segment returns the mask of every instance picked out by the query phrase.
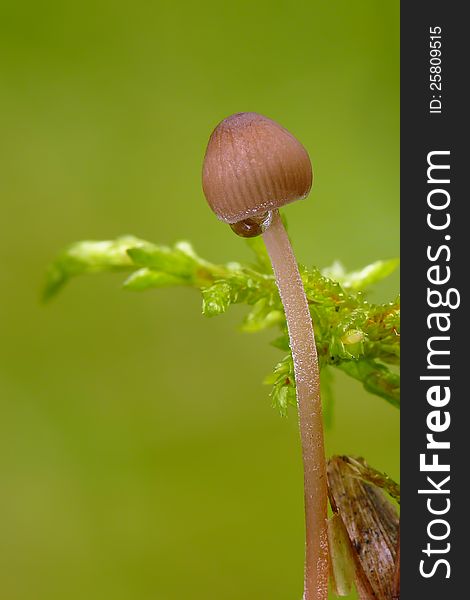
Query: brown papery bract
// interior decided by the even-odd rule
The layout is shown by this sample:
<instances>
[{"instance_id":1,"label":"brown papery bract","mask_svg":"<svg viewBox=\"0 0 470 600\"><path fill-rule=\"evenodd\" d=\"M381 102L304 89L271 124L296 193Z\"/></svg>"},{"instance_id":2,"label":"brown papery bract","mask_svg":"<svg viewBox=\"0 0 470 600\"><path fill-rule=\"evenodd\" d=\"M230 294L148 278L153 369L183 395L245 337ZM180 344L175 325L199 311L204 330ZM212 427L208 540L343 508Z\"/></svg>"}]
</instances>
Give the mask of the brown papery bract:
<instances>
[{"instance_id":1,"label":"brown papery bract","mask_svg":"<svg viewBox=\"0 0 470 600\"><path fill-rule=\"evenodd\" d=\"M381 489L360 479L351 464L349 457L335 456L328 461L327 471L330 502L335 513L341 517L351 543L351 554L356 564L355 581L360 600L394 600L399 592L399 556L398 552L399 530L399 517L395 507ZM352 459L353 467L357 460Z\"/></svg>"}]
</instances>

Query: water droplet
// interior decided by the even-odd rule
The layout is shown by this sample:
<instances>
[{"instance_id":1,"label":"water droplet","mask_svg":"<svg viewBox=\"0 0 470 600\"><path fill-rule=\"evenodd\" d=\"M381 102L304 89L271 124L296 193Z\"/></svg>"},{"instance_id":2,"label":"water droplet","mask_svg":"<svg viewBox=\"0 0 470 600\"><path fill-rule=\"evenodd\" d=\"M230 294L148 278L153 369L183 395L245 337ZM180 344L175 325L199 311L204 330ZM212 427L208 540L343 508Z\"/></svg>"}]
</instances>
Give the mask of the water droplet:
<instances>
[{"instance_id":1,"label":"water droplet","mask_svg":"<svg viewBox=\"0 0 470 600\"><path fill-rule=\"evenodd\" d=\"M259 236L268 228L272 221L272 212L268 212L258 217L251 217L230 225L231 229L238 235L241 237L248 238Z\"/></svg>"}]
</instances>

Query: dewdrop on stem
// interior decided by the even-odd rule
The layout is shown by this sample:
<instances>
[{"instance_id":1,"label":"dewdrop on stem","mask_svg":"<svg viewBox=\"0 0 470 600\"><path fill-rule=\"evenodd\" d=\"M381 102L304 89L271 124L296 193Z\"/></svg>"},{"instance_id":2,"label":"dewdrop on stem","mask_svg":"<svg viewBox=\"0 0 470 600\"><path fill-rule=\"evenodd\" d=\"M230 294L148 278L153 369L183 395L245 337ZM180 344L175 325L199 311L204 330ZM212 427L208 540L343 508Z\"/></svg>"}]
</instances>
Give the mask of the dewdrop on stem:
<instances>
[{"instance_id":1,"label":"dewdrop on stem","mask_svg":"<svg viewBox=\"0 0 470 600\"><path fill-rule=\"evenodd\" d=\"M263 236L272 264L286 317L294 366L304 472L304 486L306 533L306 549L303 600L327 600L328 588L327 496L326 475L321 407L319 369L312 322L302 281L291 245L277 209L307 196L311 188L313 176L311 164L307 151L295 137L274 121L256 113L237 113L223 120L214 130L209 140L203 164L203 189L208 203L219 219L229 224L236 233L243 237Z\"/></svg>"}]
</instances>

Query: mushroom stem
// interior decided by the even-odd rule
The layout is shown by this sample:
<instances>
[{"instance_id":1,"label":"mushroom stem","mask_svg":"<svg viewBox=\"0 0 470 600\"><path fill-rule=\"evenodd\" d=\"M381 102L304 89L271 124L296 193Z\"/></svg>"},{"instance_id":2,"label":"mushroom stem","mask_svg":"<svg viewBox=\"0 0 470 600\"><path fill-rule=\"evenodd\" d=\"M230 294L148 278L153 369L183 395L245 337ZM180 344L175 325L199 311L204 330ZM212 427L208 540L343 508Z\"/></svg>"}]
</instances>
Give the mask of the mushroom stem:
<instances>
[{"instance_id":1,"label":"mushroom stem","mask_svg":"<svg viewBox=\"0 0 470 600\"><path fill-rule=\"evenodd\" d=\"M273 215L272 223L263 234L264 239L272 264L276 280L286 317L294 367L304 473L304 487L306 530L306 547L303 600L326 600L328 595L328 582L327 497L326 468L323 435L319 367L312 323L307 300L297 263L288 236L277 209Z\"/></svg>"}]
</instances>

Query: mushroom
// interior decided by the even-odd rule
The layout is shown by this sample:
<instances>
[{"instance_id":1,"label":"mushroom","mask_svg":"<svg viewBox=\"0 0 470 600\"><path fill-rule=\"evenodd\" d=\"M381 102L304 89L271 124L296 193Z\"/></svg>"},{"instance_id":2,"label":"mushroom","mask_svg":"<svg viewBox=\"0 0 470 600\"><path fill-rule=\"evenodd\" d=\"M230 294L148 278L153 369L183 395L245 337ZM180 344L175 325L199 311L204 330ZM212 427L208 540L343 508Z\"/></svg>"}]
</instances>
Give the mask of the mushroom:
<instances>
[{"instance_id":1,"label":"mushroom","mask_svg":"<svg viewBox=\"0 0 470 600\"><path fill-rule=\"evenodd\" d=\"M209 204L220 220L225 221L241 237L251 237L262 234L271 260L286 318L294 367L303 462L306 530L306 547L304 581L304 600L326 600L328 592L327 490L321 406L319 368L312 321L305 292L295 256L278 210L282 206L308 195L312 184L312 167L307 151L296 138L276 122L257 113L239 113L228 117L217 126L209 139L203 166L203 190Z\"/></svg>"}]
</instances>

